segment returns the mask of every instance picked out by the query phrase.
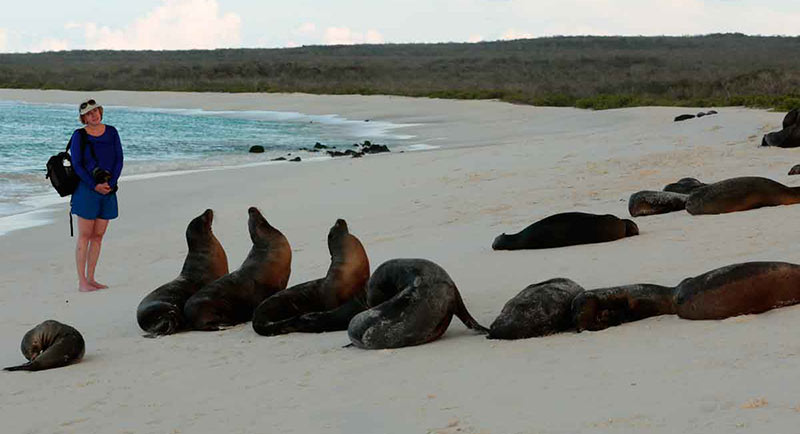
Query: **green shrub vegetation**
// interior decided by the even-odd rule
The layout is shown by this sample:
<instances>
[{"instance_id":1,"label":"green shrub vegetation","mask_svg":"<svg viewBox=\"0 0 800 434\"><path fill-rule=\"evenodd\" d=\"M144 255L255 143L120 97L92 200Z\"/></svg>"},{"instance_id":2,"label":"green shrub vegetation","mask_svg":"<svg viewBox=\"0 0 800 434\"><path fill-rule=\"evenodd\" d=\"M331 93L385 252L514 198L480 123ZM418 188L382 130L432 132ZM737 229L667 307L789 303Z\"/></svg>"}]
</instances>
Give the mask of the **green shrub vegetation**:
<instances>
[{"instance_id":1,"label":"green shrub vegetation","mask_svg":"<svg viewBox=\"0 0 800 434\"><path fill-rule=\"evenodd\" d=\"M717 34L687 37L557 37L476 43L400 44L337 46L310 46L287 49L235 49L172 51L69 51L32 54L0 54L0 88L28 88L86 90L100 89L241 92L300 92L320 94L378 94L467 99L494 99L525 104L603 109L647 105L669 105L706 107L738 105L784 109L800 106L800 42L800 37L764 37L735 34Z\"/></svg>"}]
</instances>

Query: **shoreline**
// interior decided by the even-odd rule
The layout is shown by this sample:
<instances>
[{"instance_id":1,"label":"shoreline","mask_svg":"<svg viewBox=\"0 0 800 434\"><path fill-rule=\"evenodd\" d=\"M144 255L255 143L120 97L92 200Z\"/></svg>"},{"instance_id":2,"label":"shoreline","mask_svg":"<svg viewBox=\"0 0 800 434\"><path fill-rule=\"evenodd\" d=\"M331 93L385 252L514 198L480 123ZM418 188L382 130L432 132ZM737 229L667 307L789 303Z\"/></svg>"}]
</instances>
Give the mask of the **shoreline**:
<instances>
[{"instance_id":1,"label":"shoreline","mask_svg":"<svg viewBox=\"0 0 800 434\"><path fill-rule=\"evenodd\" d=\"M627 217L627 199L635 190L656 189L689 175L707 183L735 176L765 176L791 186L800 182L786 173L793 164L791 150L758 147L762 133L779 127L783 114L740 108L721 109L717 115L677 124L672 118L687 109L662 107L593 111L519 106L504 103L377 97L281 95L161 95L172 104L236 107L263 104L287 109L306 106L319 113L341 108L341 115L421 124L410 128L422 142L442 146L435 151L380 154L361 159L333 159L326 164L253 167L138 180L120 190L120 218L109 224L97 277L112 288L88 294L76 292L73 239L69 239L65 205L52 207L65 220L6 234L0 265L0 366L20 364L19 341L27 330L49 317L74 326L88 343L82 363L29 375L3 374L6 392L0 400L0 414L10 432L102 432L114 429L136 432L261 432L329 432L444 433L699 432L725 434L742 427L754 432L792 432L800 403L785 382L793 376L798 350L791 325L800 321L800 305L719 321L690 321L671 316L654 317L597 332L569 333L515 341L488 341L454 319L441 340L415 347L378 351L351 349L346 332L261 337L247 323L218 332L188 332L157 339L144 339L135 319L136 306L147 293L176 276L186 255L185 224L208 207L214 210L213 231L226 250L231 271L240 265L251 245L246 225L247 207L256 206L293 246L290 286L323 276L331 262L325 236L337 218L343 218L366 249L372 271L389 258L422 257L440 264L454 280L473 318L488 327L507 301L528 285L558 277L570 278L588 290L642 282L673 286L684 279L732 263L766 260L800 263L794 240L800 239L800 228L786 223L800 217L800 206L779 206L722 215L692 216L685 212L635 218L641 234L613 242L542 250L499 252L490 250L495 235L515 232L548 215L571 210ZM133 101L151 101L153 94L112 94Z\"/></svg>"}]
</instances>

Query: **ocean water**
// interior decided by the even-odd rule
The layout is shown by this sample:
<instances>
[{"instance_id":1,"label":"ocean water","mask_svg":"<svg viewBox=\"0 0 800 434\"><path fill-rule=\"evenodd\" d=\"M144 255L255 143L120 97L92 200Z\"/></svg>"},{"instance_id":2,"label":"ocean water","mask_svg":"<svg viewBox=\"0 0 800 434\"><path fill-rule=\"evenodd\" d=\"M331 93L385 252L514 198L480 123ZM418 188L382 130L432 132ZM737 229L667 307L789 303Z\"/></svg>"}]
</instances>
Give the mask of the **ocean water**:
<instances>
[{"instance_id":1,"label":"ocean water","mask_svg":"<svg viewBox=\"0 0 800 434\"><path fill-rule=\"evenodd\" d=\"M294 163L270 163L271 159L280 156L300 156L303 160L328 158L324 153L301 152L299 148L312 148L316 142L342 149L367 140L389 146L392 151L421 149L426 146L412 143L411 137L392 132L400 125L381 122L345 119L335 115L312 116L299 113L266 111L208 111L193 109L165 109L104 106L104 123L115 126L121 135L125 162L121 181L164 174L170 172L218 167L260 164L298 164ZM0 220L0 233L31 224L25 216L35 216L38 208L69 199L61 199L45 178L45 165L48 158L64 149L73 131L81 126L78 120L76 106L60 104L34 104L11 101L0 101ZM247 152L251 145L263 145L266 151L260 155Z\"/></svg>"}]
</instances>

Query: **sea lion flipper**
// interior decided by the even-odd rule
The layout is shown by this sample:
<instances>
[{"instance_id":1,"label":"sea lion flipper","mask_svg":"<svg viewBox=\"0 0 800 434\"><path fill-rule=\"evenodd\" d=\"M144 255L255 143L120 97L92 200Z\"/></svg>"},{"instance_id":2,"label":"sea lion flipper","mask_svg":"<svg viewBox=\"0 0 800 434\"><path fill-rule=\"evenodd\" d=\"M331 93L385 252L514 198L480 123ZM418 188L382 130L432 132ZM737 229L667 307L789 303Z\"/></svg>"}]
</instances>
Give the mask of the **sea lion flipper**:
<instances>
[{"instance_id":1,"label":"sea lion flipper","mask_svg":"<svg viewBox=\"0 0 800 434\"><path fill-rule=\"evenodd\" d=\"M318 333L333 331L346 330L352 318L357 314L367 309L366 303L363 295L352 299L338 308L327 311L319 312L312 312L276 322L253 322L253 328L258 334L266 336L273 336L295 332Z\"/></svg>"},{"instance_id":2,"label":"sea lion flipper","mask_svg":"<svg viewBox=\"0 0 800 434\"><path fill-rule=\"evenodd\" d=\"M4 371L12 371L29 370L27 371L34 370L32 367L33 362L27 362L25 363L17 366L7 367L3 368Z\"/></svg>"},{"instance_id":3,"label":"sea lion flipper","mask_svg":"<svg viewBox=\"0 0 800 434\"><path fill-rule=\"evenodd\" d=\"M489 334L489 329L483 326L476 321L470 314L467 309L459 292L456 289L455 294L455 309L454 314L461 320L464 325L470 329L475 330L481 333L485 334Z\"/></svg>"}]
</instances>

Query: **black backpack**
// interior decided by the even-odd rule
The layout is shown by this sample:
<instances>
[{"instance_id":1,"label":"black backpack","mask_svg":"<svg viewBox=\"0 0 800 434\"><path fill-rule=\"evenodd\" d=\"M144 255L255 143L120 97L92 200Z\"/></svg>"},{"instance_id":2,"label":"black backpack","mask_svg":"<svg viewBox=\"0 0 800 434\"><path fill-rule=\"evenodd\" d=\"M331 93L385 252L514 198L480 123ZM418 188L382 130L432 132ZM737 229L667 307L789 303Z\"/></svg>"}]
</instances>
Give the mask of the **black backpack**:
<instances>
[{"instance_id":1,"label":"black backpack","mask_svg":"<svg viewBox=\"0 0 800 434\"><path fill-rule=\"evenodd\" d=\"M69 153L71 142L71 138L67 145L65 151L57 154L49 158L46 165L46 179L50 179L51 183L60 196L63 197L73 194L79 184L80 180L72 165L72 160ZM86 129L80 128L80 151L82 155L84 151L84 144L88 143ZM89 144L90 150L94 159L97 160L93 147Z\"/></svg>"}]
</instances>

